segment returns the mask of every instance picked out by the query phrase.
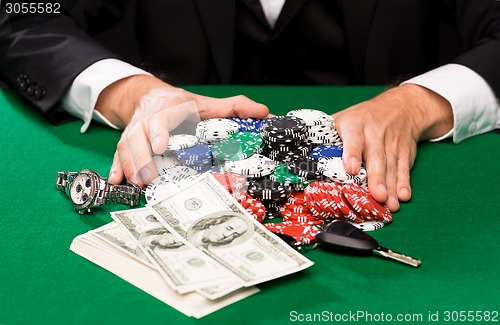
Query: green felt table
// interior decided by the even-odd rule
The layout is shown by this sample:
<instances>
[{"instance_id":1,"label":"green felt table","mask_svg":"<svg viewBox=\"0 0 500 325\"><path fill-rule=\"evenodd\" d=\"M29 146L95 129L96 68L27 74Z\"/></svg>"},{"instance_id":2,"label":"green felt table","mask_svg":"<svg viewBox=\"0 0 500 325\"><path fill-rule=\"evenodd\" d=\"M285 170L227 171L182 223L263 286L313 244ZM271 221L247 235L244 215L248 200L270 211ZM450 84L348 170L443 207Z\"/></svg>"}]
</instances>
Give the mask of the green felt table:
<instances>
[{"instance_id":1,"label":"green felt table","mask_svg":"<svg viewBox=\"0 0 500 325\"><path fill-rule=\"evenodd\" d=\"M112 221L109 212L124 209L122 205L109 204L90 215L80 216L74 212L68 199L55 186L56 173L63 170L78 171L87 167L107 176L120 132L94 123L85 135L80 133L81 122L77 121L58 126L51 125L41 114L21 103L8 89L0 92L2 136L1 140L0 197L0 325L27 324L271 324L300 323L319 313L324 321L345 317L367 313L357 321L362 322L390 317L420 317L427 323L430 315L438 314L440 322L445 322L445 316L458 318L461 310L496 314L498 324L500 307L500 135L492 132L455 144L450 141L419 144L417 161L411 173L413 198L394 214L394 222L372 234L383 245L423 260L421 267L414 268L378 257L355 257L331 253L318 249L305 253L315 264L305 271L260 285L261 292L198 320L187 317L112 274L70 251L69 246L74 237ZM187 89L203 94L218 97L243 94L268 105L273 113L282 114L297 107L312 107L332 113L378 94L383 87L284 87L192 86Z\"/></svg>"}]
</instances>

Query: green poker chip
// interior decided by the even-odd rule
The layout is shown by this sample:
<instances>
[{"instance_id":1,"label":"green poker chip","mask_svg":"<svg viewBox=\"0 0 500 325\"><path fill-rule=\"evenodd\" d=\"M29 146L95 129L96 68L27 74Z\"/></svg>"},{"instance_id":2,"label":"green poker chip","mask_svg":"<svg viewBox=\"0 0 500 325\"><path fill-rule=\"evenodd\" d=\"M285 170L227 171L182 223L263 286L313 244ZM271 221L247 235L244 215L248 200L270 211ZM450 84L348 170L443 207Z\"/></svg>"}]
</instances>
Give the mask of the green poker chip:
<instances>
[{"instance_id":1,"label":"green poker chip","mask_svg":"<svg viewBox=\"0 0 500 325\"><path fill-rule=\"evenodd\" d=\"M271 180L276 182L286 184L286 185L293 184L300 184L306 182L306 178L300 176L288 170L286 164L278 164L275 169L274 171L269 177Z\"/></svg>"},{"instance_id":2,"label":"green poker chip","mask_svg":"<svg viewBox=\"0 0 500 325\"><path fill-rule=\"evenodd\" d=\"M222 160L244 160L255 154L261 153L264 145L262 138L258 134L251 132L241 132L229 135L217 143L213 145L212 152L215 159Z\"/></svg>"}]
</instances>

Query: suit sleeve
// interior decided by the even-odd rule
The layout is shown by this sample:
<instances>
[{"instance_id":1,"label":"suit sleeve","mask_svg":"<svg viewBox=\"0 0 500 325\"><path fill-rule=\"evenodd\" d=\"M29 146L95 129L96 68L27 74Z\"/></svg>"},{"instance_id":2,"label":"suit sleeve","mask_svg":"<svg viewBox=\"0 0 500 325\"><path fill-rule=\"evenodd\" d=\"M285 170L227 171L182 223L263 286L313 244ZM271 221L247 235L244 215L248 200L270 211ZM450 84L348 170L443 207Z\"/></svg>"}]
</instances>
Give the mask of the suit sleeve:
<instances>
[{"instance_id":1,"label":"suit sleeve","mask_svg":"<svg viewBox=\"0 0 500 325\"><path fill-rule=\"evenodd\" d=\"M455 0L446 2L443 10L447 21L452 21L459 33L465 50L462 54L455 58L452 63L464 65L479 74L490 86L493 90L497 98L500 98L500 1L496 0Z\"/></svg>"},{"instance_id":2,"label":"suit sleeve","mask_svg":"<svg viewBox=\"0 0 500 325\"><path fill-rule=\"evenodd\" d=\"M118 56L96 42L89 34L106 28L119 20L125 6L122 2L110 0L106 1L88 0L86 1L62 1L61 14L7 14L4 7L0 15L0 76L19 96L45 114L55 122L66 118L60 107L61 99L77 75L87 67L97 61L107 58L118 58Z\"/></svg>"}]
</instances>

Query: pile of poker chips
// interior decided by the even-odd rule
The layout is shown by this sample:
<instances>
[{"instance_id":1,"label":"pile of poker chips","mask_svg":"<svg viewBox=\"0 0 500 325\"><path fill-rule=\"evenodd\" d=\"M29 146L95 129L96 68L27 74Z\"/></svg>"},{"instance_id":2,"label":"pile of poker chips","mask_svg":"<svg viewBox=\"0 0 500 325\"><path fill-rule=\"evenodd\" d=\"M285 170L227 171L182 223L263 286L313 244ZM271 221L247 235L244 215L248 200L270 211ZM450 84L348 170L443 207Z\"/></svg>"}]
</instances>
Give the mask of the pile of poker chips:
<instances>
[{"instance_id":1,"label":"pile of poker chips","mask_svg":"<svg viewBox=\"0 0 500 325\"><path fill-rule=\"evenodd\" d=\"M294 117L303 120L306 126L306 130L304 142L312 145L333 144L337 146L342 146L342 141L335 128L335 122L332 116L318 110L312 109L296 109L287 113L288 116Z\"/></svg>"},{"instance_id":2,"label":"pile of poker chips","mask_svg":"<svg viewBox=\"0 0 500 325\"><path fill-rule=\"evenodd\" d=\"M188 166L200 173L205 172L234 174L242 176L246 179L244 189L230 189L229 191L257 220L281 217L284 222L273 222L276 232L292 235L298 242L307 243L314 241L314 235L322 224L334 218L342 218L365 230L374 230L391 221L392 217L387 208L373 200L366 189L367 185L366 171L363 166L357 175L350 175L344 170L341 158L342 154L342 142L335 128L335 122L331 116L323 112L310 109L300 109L289 112L286 116L278 116L262 120L230 118L226 119L213 119L201 121L196 128L197 143L189 136L184 143L179 135L175 148L165 153L163 157L169 157L173 153L177 156L178 164ZM345 188L346 195L341 196L342 203L337 203L339 196L333 191L340 191ZM297 204L296 193L302 193L302 202ZM306 232L298 236L300 227Z\"/></svg>"},{"instance_id":3,"label":"pile of poker chips","mask_svg":"<svg viewBox=\"0 0 500 325\"><path fill-rule=\"evenodd\" d=\"M277 116L279 117L269 118L262 124L260 134L266 146L265 154L270 158L277 161L290 161L299 157L303 157L307 155L309 151L308 146L304 145L307 130L305 122L299 118L288 116Z\"/></svg>"}]
</instances>

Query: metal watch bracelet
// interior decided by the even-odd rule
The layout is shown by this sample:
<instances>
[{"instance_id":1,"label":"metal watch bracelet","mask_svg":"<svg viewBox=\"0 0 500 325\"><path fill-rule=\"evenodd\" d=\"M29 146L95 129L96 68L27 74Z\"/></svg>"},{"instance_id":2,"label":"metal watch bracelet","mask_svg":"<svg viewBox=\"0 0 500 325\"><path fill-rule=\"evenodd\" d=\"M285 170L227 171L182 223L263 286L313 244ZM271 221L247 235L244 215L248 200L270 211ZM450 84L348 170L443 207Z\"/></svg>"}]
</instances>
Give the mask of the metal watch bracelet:
<instances>
[{"instance_id":1,"label":"metal watch bracelet","mask_svg":"<svg viewBox=\"0 0 500 325\"><path fill-rule=\"evenodd\" d=\"M106 187L103 194L102 199L104 199L104 203L109 200L110 201L125 204L132 206L136 206L140 204L141 198L142 189L132 184L124 185L116 185L107 183L107 179L102 177L96 173L98 176L106 182ZM80 173L77 172L58 172L58 176L56 182L56 187L67 194L68 198L70 195L70 188L74 177Z\"/></svg>"}]
</instances>

